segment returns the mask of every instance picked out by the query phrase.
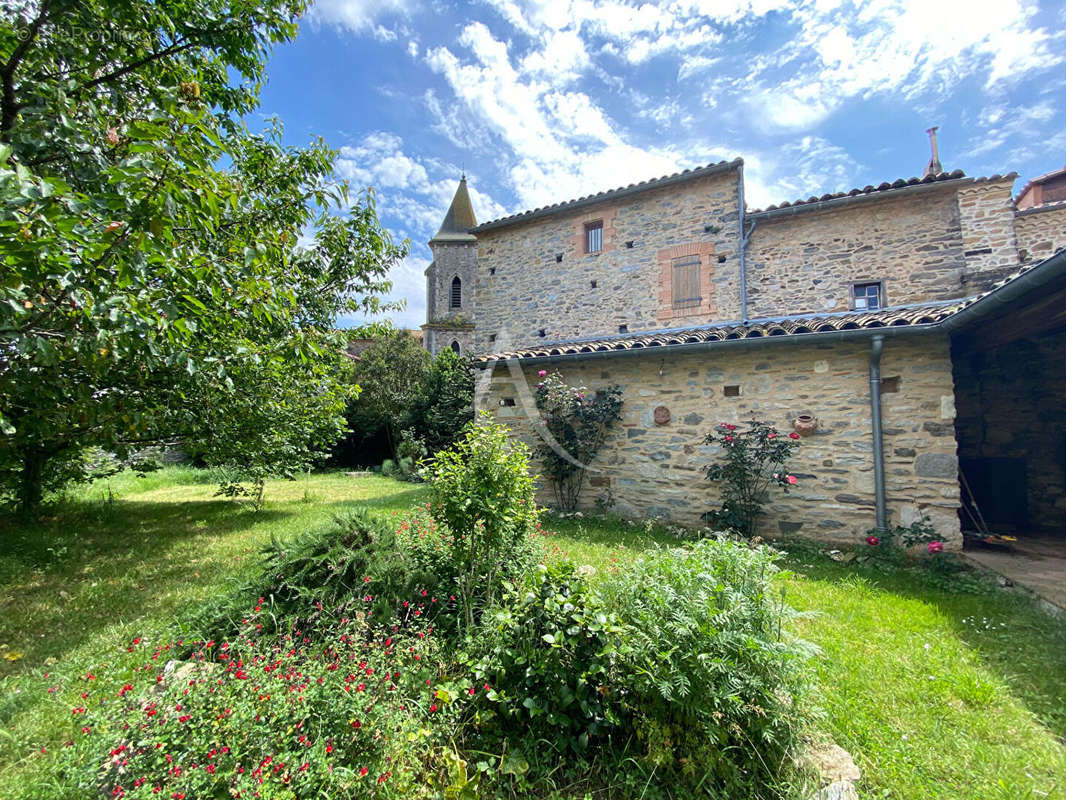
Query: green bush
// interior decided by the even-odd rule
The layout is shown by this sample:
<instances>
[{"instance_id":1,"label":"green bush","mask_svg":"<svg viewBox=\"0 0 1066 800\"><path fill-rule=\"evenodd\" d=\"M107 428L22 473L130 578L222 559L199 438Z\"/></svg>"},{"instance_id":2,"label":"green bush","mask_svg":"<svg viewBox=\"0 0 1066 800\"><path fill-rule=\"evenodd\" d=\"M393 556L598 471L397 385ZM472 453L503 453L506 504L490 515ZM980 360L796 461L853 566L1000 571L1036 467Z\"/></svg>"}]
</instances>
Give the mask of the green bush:
<instances>
[{"instance_id":1,"label":"green bush","mask_svg":"<svg viewBox=\"0 0 1066 800\"><path fill-rule=\"evenodd\" d=\"M776 784L804 724L795 700L805 689L804 661L811 648L782 634L783 623L792 611L774 597L772 583L780 553L765 547L752 548L726 540L708 539L684 548L662 549L644 558L603 585L606 608L617 617L621 629L617 636L615 678L612 686L645 749L645 757L655 765L662 779L671 774L685 786L700 787L716 796L764 798Z\"/></svg>"},{"instance_id":2,"label":"green bush","mask_svg":"<svg viewBox=\"0 0 1066 800\"><path fill-rule=\"evenodd\" d=\"M535 503L533 478L529 475L528 449L522 443L510 443L505 427L491 423L485 415L470 425L453 447L439 453L428 469L431 514L438 523L447 527L451 537L447 550L452 572L458 576L456 586L467 628L472 627L479 609L493 604L503 582L514 577L528 566L536 530L538 511Z\"/></svg>"},{"instance_id":3,"label":"green bush","mask_svg":"<svg viewBox=\"0 0 1066 800\"><path fill-rule=\"evenodd\" d=\"M540 565L522 582L508 588L498 608L484 616L478 634L474 662L475 682L493 688L487 698L495 704L496 715L481 729L482 736L522 739L533 749L544 739L581 754L600 742L602 735L619 723L618 708L612 697L614 651L619 630L613 616L602 611L588 581L571 562L549 566Z\"/></svg>"}]
</instances>

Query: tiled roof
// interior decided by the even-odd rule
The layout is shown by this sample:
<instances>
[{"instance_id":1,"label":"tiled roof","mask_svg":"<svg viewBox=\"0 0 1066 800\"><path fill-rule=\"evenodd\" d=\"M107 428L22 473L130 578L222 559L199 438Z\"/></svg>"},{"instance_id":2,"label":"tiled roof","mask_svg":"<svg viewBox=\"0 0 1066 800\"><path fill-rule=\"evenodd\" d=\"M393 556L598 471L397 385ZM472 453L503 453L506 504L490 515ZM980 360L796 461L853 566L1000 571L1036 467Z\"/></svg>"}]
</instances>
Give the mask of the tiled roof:
<instances>
[{"instance_id":1,"label":"tiled roof","mask_svg":"<svg viewBox=\"0 0 1066 800\"><path fill-rule=\"evenodd\" d=\"M921 178L914 177L907 179L900 178L892 182L884 182L876 186L870 185L844 192L826 194L768 206L764 209L748 211L747 216L769 215L770 213L792 208L810 206L831 201L842 201L847 199L881 194L925 185L966 179L965 173L959 169L949 173L945 172ZM1016 173L1009 173L1005 175L996 174L992 176L968 179L970 182L993 181L1008 178L1012 179L1017 177Z\"/></svg>"},{"instance_id":2,"label":"tiled roof","mask_svg":"<svg viewBox=\"0 0 1066 800\"><path fill-rule=\"evenodd\" d=\"M1066 173L1066 165L1064 167L1034 178L1028 181L1023 187L1016 197L1014 202L1017 202L1030 188L1036 184L1040 184L1052 178L1057 177Z\"/></svg>"},{"instance_id":3,"label":"tiled roof","mask_svg":"<svg viewBox=\"0 0 1066 800\"><path fill-rule=\"evenodd\" d=\"M567 211L618 197L688 181L709 175L732 170L742 166L743 160L738 158L732 161L723 161L641 182L546 206L489 221L470 229L470 233L478 233L486 230L508 226L562 211Z\"/></svg>"},{"instance_id":4,"label":"tiled roof","mask_svg":"<svg viewBox=\"0 0 1066 800\"><path fill-rule=\"evenodd\" d=\"M608 338L588 339L546 344L535 347L480 356L474 361L485 364L498 360L548 358L601 352L622 351L696 344L706 342L826 333L830 332L891 327L909 327L936 324L964 306L967 301L952 301L947 303L933 303L916 306L904 306L869 312L851 312L805 315L750 321L746 323L732 322L677 329L659 330Z\"/></svg>"},{"instance_id":5,"label":"tiled roof","mask_svg":"<svg viewBox=\"0 0 1066 800\"><path fill-rule=\"evenodd\" d=\"M1025 216L1053 210L1057 210L1066 209L1066 200L1045 203L1027 208L1016 212L1016 216Z\"/></svg>"}]
</instances>

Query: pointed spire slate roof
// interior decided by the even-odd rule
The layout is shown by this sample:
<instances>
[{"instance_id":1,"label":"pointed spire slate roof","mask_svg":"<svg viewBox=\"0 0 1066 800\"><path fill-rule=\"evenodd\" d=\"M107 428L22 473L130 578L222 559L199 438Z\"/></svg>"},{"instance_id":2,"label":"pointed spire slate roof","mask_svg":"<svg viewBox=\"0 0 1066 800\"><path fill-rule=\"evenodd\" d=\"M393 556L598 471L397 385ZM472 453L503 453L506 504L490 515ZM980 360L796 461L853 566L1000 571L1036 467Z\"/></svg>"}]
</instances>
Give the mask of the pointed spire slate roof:
<instances>
[{"instance_id":1,"label":"pointed spire slate roof","mask_svg":"<svg viewBox=\"0 0 1066 800\"><path fill-rule=\"evenodd\" d=\"M469 242L476 241L476 237L469 232L477 223L468 191L466 178L463 174L451 204L437 233L429 242Z\"/></svg>"}]
</instances>

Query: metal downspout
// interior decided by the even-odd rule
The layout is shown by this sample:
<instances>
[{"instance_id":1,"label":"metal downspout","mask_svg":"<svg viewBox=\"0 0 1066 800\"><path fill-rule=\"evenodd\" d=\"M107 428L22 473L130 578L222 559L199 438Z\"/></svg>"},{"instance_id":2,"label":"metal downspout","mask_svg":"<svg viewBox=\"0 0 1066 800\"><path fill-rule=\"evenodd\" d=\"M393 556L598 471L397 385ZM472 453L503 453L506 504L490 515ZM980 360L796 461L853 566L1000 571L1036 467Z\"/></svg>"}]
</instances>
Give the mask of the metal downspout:
<instances>
[{"instance_id":1,"label":"metal downspout","mask_svg":"<svg viewBox=\"0 0 1066 800\"><path fill-rule=\"evenodd\" d=\"M887 529L887 521L884 472L882 414L881 403L881 360L885 336L879 334L872 337L869 371L871 412L873 441L873 458L875 489L876 527L879 532Z\"/></svg>"},{"instance_id":2,"label":"metal downspout","mask_svg":"<svg viewBox=\"0 0 1066 800\"><path fill-rule=\"evenodd\" d=\"M744 191L743 162L738 167L737 187L738 207L738 239L740 282L740 313L742 325L748 322L747 282L745 252L748 239L745 235L745 208Z\"/></svg>"}]
</instances>

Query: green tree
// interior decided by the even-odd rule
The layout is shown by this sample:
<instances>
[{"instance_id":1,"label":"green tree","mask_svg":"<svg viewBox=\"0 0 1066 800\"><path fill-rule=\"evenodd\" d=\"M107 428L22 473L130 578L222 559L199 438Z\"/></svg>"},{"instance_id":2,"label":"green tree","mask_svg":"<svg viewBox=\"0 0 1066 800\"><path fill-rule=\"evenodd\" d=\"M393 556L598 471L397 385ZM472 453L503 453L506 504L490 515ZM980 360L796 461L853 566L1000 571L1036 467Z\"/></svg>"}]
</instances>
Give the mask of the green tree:
<instances>
[{"instance_id":1,"label":"green tree","mask_svg":"<svg viewBox=\"0 0 1066 800\"><path fill-rule=\"evenodd\" d=\"M430 452L434 453L452 445L465 425L473 419L474 375L469 361L447 348L440 352L434 360L426 376L423 386L412 407L410 423L415 432L423 441Z\"/></svg>"},{"instance_id":2,"label":"green tree","mask_svg":"<svg viewBox=\"0 0 1066 800\"><path fill-rule=\"evenodd\" d=\"M361 356L353 371L354 379L361 390L358 397L349 407L349 424L354 431L366 435L384 427L391 451L395 457L401 433L410 423L412 409L421 391L430 368L431 356L407 330L400 329L379 337Z\"/></svg>"},{"instance_id":3,"label":"green tree","mask_svg":"<svg viewBox=\"0 0 1066 800\"><path fill-rule=\"evenodd\" d=\"M338 430L346 388L340 387L340 340L332 325L339 313L378 311L388 269L404 253L380 227L370 193L353 201L332 171L335 154L320 141L300 150L282 146L277 122L254 134L242 120L255 107L271 46L294 37L305 0L42 0L9 9L0 25L0 482L29 511L39 503L48 481L66 473L81 449L95 444L122 454L148 442L201 437L212 463L269 464L274 474L297 466ZM253 412L260 416L255 436L235 417Z\"/></svg>"}]
</instances>

